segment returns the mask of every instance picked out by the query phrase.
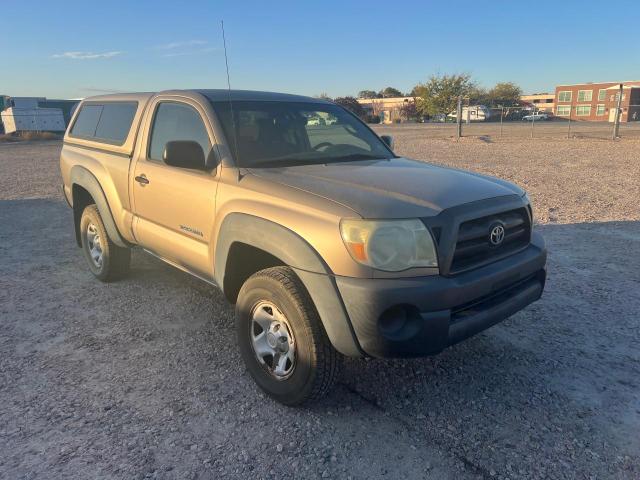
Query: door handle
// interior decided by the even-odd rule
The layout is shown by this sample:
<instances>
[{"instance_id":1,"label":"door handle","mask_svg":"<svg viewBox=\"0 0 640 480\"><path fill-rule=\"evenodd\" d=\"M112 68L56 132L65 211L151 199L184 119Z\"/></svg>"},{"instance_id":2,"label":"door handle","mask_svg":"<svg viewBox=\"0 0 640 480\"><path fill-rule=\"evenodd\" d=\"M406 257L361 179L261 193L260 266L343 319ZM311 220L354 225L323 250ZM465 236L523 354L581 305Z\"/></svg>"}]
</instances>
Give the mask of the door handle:
<instances>
[{"instance_id":1,"label":"door handle","mask_svg":"<svg viewBox=\"0 0 640 480\"><path fill-rule=\"evenodd\" d=\"M146 185L149 184L149 180L147 178L144 174L140 175L135 177L135 181L136 181L142 185Z\"/></svg>"}]
</instances>

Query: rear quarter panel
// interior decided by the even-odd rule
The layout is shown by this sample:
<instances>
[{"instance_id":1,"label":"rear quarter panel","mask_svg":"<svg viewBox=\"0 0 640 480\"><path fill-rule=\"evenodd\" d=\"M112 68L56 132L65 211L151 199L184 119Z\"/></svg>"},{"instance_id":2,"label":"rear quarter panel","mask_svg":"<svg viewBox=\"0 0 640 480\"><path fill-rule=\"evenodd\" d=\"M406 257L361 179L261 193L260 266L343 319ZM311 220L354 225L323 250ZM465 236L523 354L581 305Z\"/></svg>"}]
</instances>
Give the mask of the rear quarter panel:
<instances>
[{"instance_id":1,"label":"rear quarter panel","mask_svg":"<svg viewBox=\"0 0 640 480\"><path fill-rule=\"evenodd\" d=\"M129 157L108 152L100 151L72 145L64 145L61 154L61 170L65 187L65 192L70 200L72 199L71 192L72 187L71 170L74 166L79 166L89 171L98 181L105 195L115 223L120 233L127 241L135 242L131 231L131 211L128 188L130 161Z\"/></svg>"}]
</instances>

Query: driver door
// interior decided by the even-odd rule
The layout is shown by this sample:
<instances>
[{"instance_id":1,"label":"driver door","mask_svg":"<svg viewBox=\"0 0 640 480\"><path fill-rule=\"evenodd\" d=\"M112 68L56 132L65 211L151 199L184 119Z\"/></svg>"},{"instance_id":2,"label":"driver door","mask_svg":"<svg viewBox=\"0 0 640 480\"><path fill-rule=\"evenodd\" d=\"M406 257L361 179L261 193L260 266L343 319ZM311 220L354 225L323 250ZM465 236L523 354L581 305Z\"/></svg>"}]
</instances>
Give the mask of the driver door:
<instances>
[{"instance_id":1,"label":"driver door","mask_svg":"<svg viewBox=\"0 0 640 480\"><path fill-rule=\"evenodd\" d=\"M207 279L213 278L213 262L208 251L215 215L215 201L218 182L218 168L206 170L187 169L167 165L161 160L166 142L177 140L192 140L200 144L207 159L213 144L213 136L203 111L196 102L187 99L179 101L159 98L151 108L153 113L147 124L143 140L144 150L138 156L132 177L134 216L133 230L138 243L158 256Z\"/></svg>"}]
</instances>

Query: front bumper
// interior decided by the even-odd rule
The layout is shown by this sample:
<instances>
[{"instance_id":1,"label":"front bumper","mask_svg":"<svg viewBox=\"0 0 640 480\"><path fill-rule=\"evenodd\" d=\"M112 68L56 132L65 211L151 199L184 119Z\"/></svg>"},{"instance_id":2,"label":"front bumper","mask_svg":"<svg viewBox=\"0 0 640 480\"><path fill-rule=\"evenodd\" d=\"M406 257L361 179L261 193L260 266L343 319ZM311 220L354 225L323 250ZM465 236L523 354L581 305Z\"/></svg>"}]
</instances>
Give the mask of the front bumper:
<instances>
[{"instance_id":1,"label":"front bumper","mask_svg":"<svg viewBox=\"0 0 640 480\"><path fill-rule=\"evenodd\" d=\"M546 249L542 237L534 231L531 244L523 251L475 270L449 277L439 276L393 279L364 279L336 277L336 282L358 341L365 353L375 357L414 357L435 354L447 347L463 340L505 319L541 297L546 278Z\"/></svg>"}]
</instances>

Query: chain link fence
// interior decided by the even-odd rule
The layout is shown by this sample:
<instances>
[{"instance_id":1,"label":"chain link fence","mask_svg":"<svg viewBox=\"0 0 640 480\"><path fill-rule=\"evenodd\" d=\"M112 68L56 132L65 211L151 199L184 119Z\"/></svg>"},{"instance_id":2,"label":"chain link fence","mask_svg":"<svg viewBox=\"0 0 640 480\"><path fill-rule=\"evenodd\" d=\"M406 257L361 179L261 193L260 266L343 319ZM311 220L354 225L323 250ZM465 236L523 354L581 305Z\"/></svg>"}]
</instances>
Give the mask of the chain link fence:
<instances>
[{"instance_id":1,"label":"chain link fence","mask_svg":"<svg viewBox=\"0 0 640 480\"><path fill-rule=\"evenodd\" d=\"M640 118L634 121L632 115L618 115L618 121L616 121L615 112L611 112L611 121L605 120L585 120L581 118L579 107L571 106L569 115L558 116L551 112L535 111L526 108L492 109L493 113L491 118L481 121L467 121L463 118L461 122L460 135L465 136L520 137L528 137L532 138L543 137L588 138L611 139L622 137L640 137ZM626 108L640 110L640 106L630 105ZM457 135L457 126L453 135ZM625 117L629 117L628 121Z\"/></svg>"},{"instance_id":2,"label":"chain link fence","mask_svg":"<svg viewBox=\"0 0 640 480\"><path fill-rule=\"evenodd\" d=\"M600 113L600 106L570 105L563 106L556 112L553 107L541 108L533 106L499 107L489 107L481 105L465 105L463 100L456 111L426 116L411 120L397 118L393 125L411 129L433 138L468 137L515 138L579 138L612 139L624 137L633 137L640 138L640 105L628 104L618 109L610 108Z\"/></svg>"}]
</instances>

